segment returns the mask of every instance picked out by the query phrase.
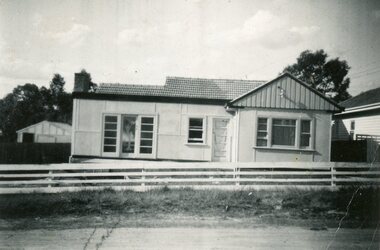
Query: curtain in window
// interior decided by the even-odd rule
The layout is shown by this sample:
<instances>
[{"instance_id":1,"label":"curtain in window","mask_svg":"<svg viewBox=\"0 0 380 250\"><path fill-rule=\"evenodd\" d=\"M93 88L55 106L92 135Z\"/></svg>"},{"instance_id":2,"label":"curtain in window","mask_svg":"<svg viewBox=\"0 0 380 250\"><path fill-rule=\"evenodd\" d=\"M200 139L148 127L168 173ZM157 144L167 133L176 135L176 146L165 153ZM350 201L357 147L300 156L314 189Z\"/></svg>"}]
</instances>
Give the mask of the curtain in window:
<instances>
[{"instance_id":1,"label":"curtain in window","mask_svg":"<svg viewBox=\"0 0 380 250\"><path fill-rule=\"evenodd\" d=\"M279 145L294 146L295 144L296 121L297 120L285 119L273 119L272 130L272 144L275 145Z\"/></svg>"}]
</instances>

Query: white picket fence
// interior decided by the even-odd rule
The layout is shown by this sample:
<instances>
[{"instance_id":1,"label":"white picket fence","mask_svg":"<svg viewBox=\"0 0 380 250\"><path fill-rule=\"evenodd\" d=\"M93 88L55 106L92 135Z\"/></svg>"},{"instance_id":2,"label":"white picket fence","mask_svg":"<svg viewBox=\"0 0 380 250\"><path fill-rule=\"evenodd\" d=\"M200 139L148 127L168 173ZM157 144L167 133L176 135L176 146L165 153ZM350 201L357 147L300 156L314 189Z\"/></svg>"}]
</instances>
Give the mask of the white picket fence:
<instances>
[{"instance_id":1,"label":"white picket fence","mask_svg":"<svg viewBox=\"0 0 380 250\"><path fill-rule=\"evenodd\" d=\"M113 161L115 162L76 164L26 165L0 165L0 193L57 192L102 189L106 188L121 189L146 190L163 186L176 187L237 189L252 188L274 188L288 187L309 188L332 187L347 185L380 185L380 164L348 163L312 163L290 162L275 163L271 162L261 163L192 163L141 161Z\"/></svg>"}]
</instances>

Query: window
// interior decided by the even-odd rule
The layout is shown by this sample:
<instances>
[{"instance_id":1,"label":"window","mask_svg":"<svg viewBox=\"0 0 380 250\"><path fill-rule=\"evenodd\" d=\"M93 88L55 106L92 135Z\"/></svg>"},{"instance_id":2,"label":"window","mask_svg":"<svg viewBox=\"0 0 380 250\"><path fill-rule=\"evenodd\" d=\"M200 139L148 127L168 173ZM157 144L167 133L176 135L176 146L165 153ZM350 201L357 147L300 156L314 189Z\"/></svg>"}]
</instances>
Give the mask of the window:
<instances>
[{"instance_id":1,"label":"window","mask_svg":"<svg viewBox=\"0 0 380 250\"><path fill-rule=\"evenodd\" d=\"M300 145L302 147L310 147L311 143L310 144L311 136L311 121L309 120L301 120L301 128Z\"/></svg>"},{"instance_id":2,"label":"window","mask_svg":"<svg viewBox=\"0 0 380 250\"><path fill-rule=\"evenodd\" d=\"M350 140L354 140L355 128L355 122L353 119L350 123L350 129L349 138Z\"/></svg>"},{"instance_id":3,"label":"window","mask_svg":"<svg viewBox=\"0 0 380 250\"><path fill-rule=\"evenodd\" d=\"M296 120L286 119L273 119L272 126L272 145L291 146L295 146L296 124Z\"/></svg>"},{"instance_id":4,"label":"window","mask_svg":"<svg viewBox=\"0 0 380 250\"><path fill-rule=\"evenodd\" d=\"M152 117L141 117L141 124L140 143L140 153L143 154L152 154L153 148L153 136L154 118Z\"/></svg>"},{"instance_id":5,"label":"window","mask_svg":"<svg viewBox=\"0 0 380 250\"><path fill-rule=\"evenodd\" d=\"M115 116L106 115L104 118L104 131L103 148L103 152L111 153L115 153L116 152L117 138L117 128L118 118L119 117Z\"/></svg>"},{"instance_id":6,"label":"window","mask_svg":"<svg viewBox=\"0 0 380 250\"><path fill-rule=\"evenodd\" d=\"M313 123L311 119L294 119L270 118L260 117L257 121L256 147L283 148L287 147L295 149L297 148L302 149L313 149Z\"/></svg>"},{"instance_id":7,"label":"window","mask_svg":"<svg viewBox=\"0 0 380 250\"><path fill-rule=\"evenodd\" d=\"M267 118L259 118L258 121L257 138L257 146L267 146L268 138L268 128L267 124L268 120Z\"/></svg>"},{"instance_id":8,"label":"window","mask_svg":"<svg viewBox=\"0 0 380 250\"><path fill-rule=\"evenodd\" d=\"M204 143L204 119L202 118L189 118L189 124L188 139L188 143Z\"/></svg>"}]
</instances>

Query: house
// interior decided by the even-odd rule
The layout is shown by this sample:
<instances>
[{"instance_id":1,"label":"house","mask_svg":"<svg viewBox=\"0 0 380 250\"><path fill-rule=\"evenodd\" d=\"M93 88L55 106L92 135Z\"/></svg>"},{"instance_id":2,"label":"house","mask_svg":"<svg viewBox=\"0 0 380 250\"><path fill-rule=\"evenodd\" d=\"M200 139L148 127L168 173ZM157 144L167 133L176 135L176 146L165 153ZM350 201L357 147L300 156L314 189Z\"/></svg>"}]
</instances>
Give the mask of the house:
<instances>
[{"instance_id":1,"label":"house","mask_svg":"<svg viewBox=\"0 0 380 250\"><path fill-rule=\"evenodd\" d=\"M206 79L177 77L167 77L165 86L141 85L101 84L94 93L89 90L89 84L81 73L76 73L75 78L73 112L72 158L85 157L151 159L164 160L245 162L258 161L330 161L331 124L332 114L341 110L341 107L289 73L285 73L268 82L245 80Z\"/></svg>"},{"instance_id":2,"label":"house","mask_svg":"<svg viewBox=\"0 0 380 250\"><path fill-rule=\"evenodd\" d=\"M355 153L355 152L350 153L349 150L343 148L344 143L339 141L353 141L350 143L346 143L347 147L356 152L363 151L363 156L361 159L368 162L380 162L380 88L376 88L362 93L339 104L345 108L345 110L339 113L334 114L333 118L332 135L333 142L340 146L341 150L346 150L349 155L345 155L345 153L341 151L341 155L344 160L350 159Z\"/></svg>"},{"instance_id":3,"label":"house","mask_svg":"<svg viewBox=\"0 0 380 250\"><path fill-rule=\"evenodd\" d=\"M21 129L17 131L17 142L22 143L71 143L71 126L68 124L56 122L45 121L40 122L36 124L31 125L25 128Z\"/></svg>"},{"instance_id":4,"label":"house","mask_svg":"<svg viewBox=\"0 0 380 250\"><path fill-rule=\"evenodd\" d=\"M334 122L333 127L333 140L353 140L362 135L375 136L380 136L380 88L376 88L362 93L339 104L346 109L342 112L334 114L333 119Z\"/></svg>"}]
</instances>

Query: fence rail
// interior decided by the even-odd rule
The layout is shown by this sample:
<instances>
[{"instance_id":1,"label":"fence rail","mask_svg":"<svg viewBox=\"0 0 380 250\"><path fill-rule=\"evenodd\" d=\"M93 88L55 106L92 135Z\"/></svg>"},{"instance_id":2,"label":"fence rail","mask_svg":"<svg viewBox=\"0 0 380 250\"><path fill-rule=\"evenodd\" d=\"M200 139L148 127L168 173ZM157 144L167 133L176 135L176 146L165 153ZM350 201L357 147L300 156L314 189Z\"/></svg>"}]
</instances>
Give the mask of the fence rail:
<instances>
[{"instance_id":1,"label":"fence rail","mask_svg":"<svg viewBox=\"0 0 380 250\"><path fill-rule=\"evenodd\" d=\"M291 186L308 188L313 187L332 187L348 185L380 185L380 164L352 163L296 163L292 162L284 163L191 163L165 162L131 161L120 161L108 163L29 165L0 165L0 193L57 192L107 188L145 190L162 186L205 188L260 188L286 186Z\"/></svg>"}]
</instances>

